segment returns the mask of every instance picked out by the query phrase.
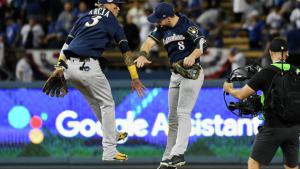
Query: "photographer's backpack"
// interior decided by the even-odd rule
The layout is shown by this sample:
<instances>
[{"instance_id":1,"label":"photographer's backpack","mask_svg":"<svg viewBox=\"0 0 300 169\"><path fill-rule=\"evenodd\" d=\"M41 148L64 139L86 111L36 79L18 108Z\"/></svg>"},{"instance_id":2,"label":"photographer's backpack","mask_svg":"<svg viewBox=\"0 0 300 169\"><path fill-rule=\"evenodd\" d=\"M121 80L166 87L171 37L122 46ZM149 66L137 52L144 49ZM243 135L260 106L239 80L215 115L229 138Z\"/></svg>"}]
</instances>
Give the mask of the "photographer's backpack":
<instances>
[{"instance_id":1,"label":"photographer's backpack","mask_svg":"<svg viewBox=\"0 0 300 169\"><path fill-rule=\"evenodd\" d=\"M277 63L273 64L266 69L276 72L276 74L273 78L271 85L266 95L266 101L264 105L264 109L266 113L275 113L281 117L285 121L292 124L300 124L300 70L293 66L288 64Z\"/></svg>"}]
</instances>

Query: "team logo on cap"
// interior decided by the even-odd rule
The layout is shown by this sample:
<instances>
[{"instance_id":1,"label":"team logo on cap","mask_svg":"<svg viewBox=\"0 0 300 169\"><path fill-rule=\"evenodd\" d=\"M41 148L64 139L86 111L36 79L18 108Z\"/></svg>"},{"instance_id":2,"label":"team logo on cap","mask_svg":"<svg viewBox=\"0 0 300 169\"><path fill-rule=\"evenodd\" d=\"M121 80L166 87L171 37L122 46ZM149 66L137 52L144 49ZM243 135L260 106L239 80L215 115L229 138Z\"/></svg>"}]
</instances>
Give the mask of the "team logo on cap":
<instances>
[{"instance_id":1,"label":"team logo on cap","mask_svg":"<svg viewBox=\"0 0 300 169\"><path fill-rule=\"evenodd\" d=\"M111 3L112 2L115 0L107 0L107 2Z\"/></svg>"}]
</instances>

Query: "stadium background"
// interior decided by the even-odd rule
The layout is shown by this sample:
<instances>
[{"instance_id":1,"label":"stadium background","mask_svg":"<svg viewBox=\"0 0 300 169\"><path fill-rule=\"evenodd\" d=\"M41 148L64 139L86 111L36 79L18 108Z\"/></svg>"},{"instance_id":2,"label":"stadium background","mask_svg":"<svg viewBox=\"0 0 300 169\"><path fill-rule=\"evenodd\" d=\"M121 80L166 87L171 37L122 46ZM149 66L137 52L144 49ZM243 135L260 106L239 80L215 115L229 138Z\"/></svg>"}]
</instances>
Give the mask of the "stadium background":
<instances>
[{"instance_id":1,"label":"stadium background","mask_svg":"<svg viewBox=\"0 0 300 169\"><path fill-rule=\"evenodd\" d=\"M129 88L129 76L120 53L113 42L101 60L105 73L110 81L116 105L116 113L118 129L130 131L128 141L120 146L120 150L129 154L130 160L124 164L105 164L100 161L101 147L101 134L100 127L86 102L78 91L71 89L69 93L64 99L50 98L41 92L43 82L52 70L62 44L75 19L93 6L94 1L67 0L0 0L0 119L0 168L16 168L20 167L37 168L80 168L84 166L88 168L154 168L158 163L163 152L166 139L166 119L167 107L161 105L167 105L167 89L170 71L165 50L160 46L151 52L153 62L151 66L140 70L140 76L148 89L145 98L138 98L136 94L131 92ZM299 45L298 40L300 24L299 2L295 1L273 0L264 1L244 0L237 1L233 0L183 0L179 1L167 1L173 3L178 11L184 13L197 22L201 27L208 40L210 50L200 59L205 70L206 80L192 114L193 126L189 148L186 156L189 165L182 168L246 168L246 162L250 151L257 125L262 121L258 119L239 119L226 110L223 100L222 84L227 74L234 68L248 64L255 63L263 66L268 65L270 61L267 51L270 40L276 36L284 36L288 39L290 55L289 62L299 65L298 59ZM159 0L129 1L123 8L119 19L124 27L132 49L136 50L152 28L145 20L147 15ZM281 162L282 155L279 150L270 168L276 168ZM28 23L32 25L32 32L28 27Z\"/></svg>"}]
</instances>

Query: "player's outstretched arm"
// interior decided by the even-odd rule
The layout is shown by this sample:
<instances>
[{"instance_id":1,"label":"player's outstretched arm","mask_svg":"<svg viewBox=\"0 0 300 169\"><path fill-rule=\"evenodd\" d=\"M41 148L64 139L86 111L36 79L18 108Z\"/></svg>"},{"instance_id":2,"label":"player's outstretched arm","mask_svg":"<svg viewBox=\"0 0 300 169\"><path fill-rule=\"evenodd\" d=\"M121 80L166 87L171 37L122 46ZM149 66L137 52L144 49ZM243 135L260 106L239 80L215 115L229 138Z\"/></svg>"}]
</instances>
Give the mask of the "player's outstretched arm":
<instances>
[{"instance_id":1,"label":"player's outstretched arm","mask_svg":"<svg viewBox=\"0 0 300 169\"><path fill-rule=\"evenodd\" d=\"M136 67L136 65L134 63L134 58L135 60L133 53L130 51L128 51L123 54L125 63L126 64L130 74L132 80L131 83L132 90L135 90L140 97L143 96L144 96L144 87L141 81L140 81Z\"/></svg>"},{"instance_id":2,"label":"player's outstretched arm","mask_svg":"<svg viewBox=\"0 0 300 169\"><path fill-rule=\"evenodd\" d=\"M146 64L150 64L152 62L149 60L150 56L149 53L152 48L156 43L152 38L148 37L146 41L142 44L140 51L139 53L138 51L138 57L134 62L138 68L140 68L146 65Z\"/></svg>"}]
</instances>

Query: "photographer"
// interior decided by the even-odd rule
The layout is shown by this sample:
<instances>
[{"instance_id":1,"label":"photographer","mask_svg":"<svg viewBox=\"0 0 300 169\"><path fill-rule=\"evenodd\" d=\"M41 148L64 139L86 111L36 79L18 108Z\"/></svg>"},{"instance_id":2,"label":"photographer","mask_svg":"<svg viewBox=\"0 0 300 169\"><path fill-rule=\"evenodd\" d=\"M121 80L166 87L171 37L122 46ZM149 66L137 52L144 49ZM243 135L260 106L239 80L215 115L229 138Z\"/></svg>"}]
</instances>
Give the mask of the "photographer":
<instances>
[{"instance_id":1,"label":"photographer","mask_svg":"<svg viewBox=\"0 0 300 169\"><path fill-rule=\"evenodd\" d=\"M285 169L298 169L298 162L299 140L299 122L292 123L286 120L277 113L277 109L273 108L274 104L272 108L268 107L268 109L264 109L264 113L265 121L263 126L259 128L259 132L256 136L252 150L251 154L248 161L248 169L260 169L261 165L268 165L271 161L277 150L280 147L282 150L284 158L283 159ZM287 46L287 42L280 38L276 38L272 40L269 50L273 64L266 68L255 74L243 88L239 89L233 89L233 83L225 82L223 87L224 91L237 98L241 100L247 98L252 94L259 90L261 90L265 96L269 98L268 95L272 86L274 85L275 80L278 75L283 75L283 70L292 68L292 66L284 62L288 55ZM264 103L266 106L271 99L266 99ZM270 68L277 70L278 71L271 71ZM299 118L299 115L295 116ZM299 121L299 119L294 120Z\"/></svg>"}]
</instances>

